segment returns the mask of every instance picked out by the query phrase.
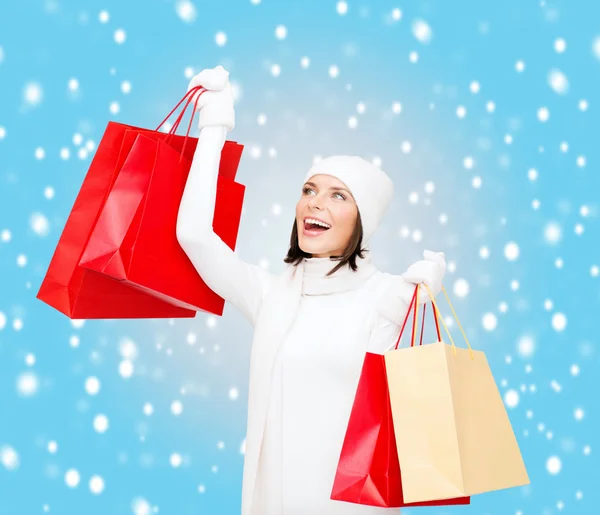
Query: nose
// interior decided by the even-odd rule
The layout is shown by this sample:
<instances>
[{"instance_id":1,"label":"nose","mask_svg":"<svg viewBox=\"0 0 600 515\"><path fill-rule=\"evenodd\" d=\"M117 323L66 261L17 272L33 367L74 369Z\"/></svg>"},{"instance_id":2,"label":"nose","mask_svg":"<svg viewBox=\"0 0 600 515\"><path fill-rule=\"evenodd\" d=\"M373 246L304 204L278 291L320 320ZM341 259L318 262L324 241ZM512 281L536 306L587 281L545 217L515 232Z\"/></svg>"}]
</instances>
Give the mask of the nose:
<instances>
[{"instance_id":1,"label":"nose","mask_svg":"<svg viewBox=\"0 0 600 515\"><path fill-rule=\"evenodd\" d=\"M309 202L309 207L313 208L318 206L319 209L321 209L320 206L320 199L317 203L317 196L314 196Z\"/></svg>"}]
</instances>

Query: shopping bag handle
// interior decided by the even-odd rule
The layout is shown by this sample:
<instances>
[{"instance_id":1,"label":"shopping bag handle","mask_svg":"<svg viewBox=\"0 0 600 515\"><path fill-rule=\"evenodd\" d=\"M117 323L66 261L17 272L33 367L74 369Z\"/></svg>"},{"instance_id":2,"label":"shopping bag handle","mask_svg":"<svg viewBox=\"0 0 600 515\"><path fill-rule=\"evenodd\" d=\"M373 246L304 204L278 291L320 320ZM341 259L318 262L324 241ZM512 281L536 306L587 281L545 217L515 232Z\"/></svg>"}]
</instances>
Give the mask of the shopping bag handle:
<instances>
[{"instance_id":1,"label":"shopping bag handle","mask_svg":"<svg viewBox=\"0 0 600 515\"><path fill-rule=\"evenodd\" d=\"M468 347L471 359L474 359L473 350L469 342L465 332L458 318L447 293L443 285L442 286L442 290L449 304L455 319L464 337ZM456 347L451 335L442 317L433 295L431 291L427 285L423 283L431 299L432 304L439 315L453 347L453 353L456 354Z\"/></svg>"},{"instance_id":2,"label":"shopping bag handle","mask_svg":"<svg viewBox=\"0 0 600 515\"><path fill-rule=\"evenodd\" d=\"M408 318L414 303L416 292L416 288L415 290L408 308L402 325L401 330L396 343L394 349L397 349L400 340L407 322Z\"/></svg>"},{"instance_id":3,"label":"shopping bag handle","mask_svg":"<svg viewBox=\"0 0 600 515\"><path fill-rule=\"evenodd\" d=\"M414 311L413 332L413 336L411 339L411 347L413 347L416 334L416 322L418 314L417 310L419 294L418 291L418 284L415 289L415 306ZM419 345L422 345L423 338L424 332L424 326L426 310L427 303L424 303L423 308L423 313L421 329L421 334L420 341ZM439 325L436 313L432 303L432 308L434 315L438 340L441 341L441 337L440 332Z\"/></svg>"},{"instance_id":4,"label":"shopping bag handle","mask_svg":"<svg viewBox=\"0 0 600 515\"><path fill-rule=\"evenodd\" d=\"M441 341L441 337L439 325L436 312L433 306L433 304L431 304L431 308L433 312L435 323L438 341ZM422 345L424 330L424 326L425 318L427 303L424 303L423 308L423 312L421 330L421 334L420 341L419 345Z\"/></svg>"},{"instance_id":5,"label":"shopping bag handle","mask_svg":"<svg viewBox=\"0 0 600 515\"><path fill-rule=\"evenodd\" d=\"M413 327L411 341L411 347L415 346L414 345L416 333L416 326L418 302L418 286L417 284L406 313L405 317L398 339L394 348L397 349L409 316L412 309L413 311ZM423 319L421 328L420 345L422 345L424 329L424 323L427 303L425 303L423 307ZM441 340L439 325L436 313L432 305L438 338L438 340Z\"/></svg>"},{"instance_id":6,"label":"shopping bag handle","mask_svg":"<svg viewBox=\"0 0 600 515\"><path fill-rule=\"evenodd\" d=\"M178 126L181 119L186 109L189 104L189 101L188 97L192 98L193 94L200 89L204 89L200 85L189 90L182 98L178 103L163 120L155 130L157 133L160 129L180 105L188 98L188 101L185 107L180 114L176 120L174 127ZM170 135L173 130L173 127L169 132Z\"/></svg>"},{"instance_id":7,"label":"shopping bag handle","mask_svg":"<svg viewBox=\"0 0 600 515\"><path fill-rule=\"evenodd\" d=\"M191 115L183 145L179 160L179 164L183 158L185 154L185 150L189 137L189 135L196 111L198 102L201 95L207 90L201 86L197 86L189 91L194 92L199 91L199 93L196 97L193 110ZM177 129L182 118L190 102L193 97L193 93L191 94L185 106L172 129L174 134ZM171 137L172 135L171 133L167 138Z\"/></svg>"},{"instance_id":8,"label":"shopping bag handle","mask_svg":"<svg viewBox=\"0 0 600 515\"><path fill-rule=\"evenodd\" d=\"M197 109L197 103L199 98L206 90L201 85L191 89L183 98L189 97L183 109L177 118L171 129L168 134L169 134L168 138L172 137L176 132L185 113L192 99L195 92L200 91L196 99L196 100L186 135L187 138L191 127L191 123L194 117L195 113Z\"/></svg>"},{"instance_id":9,"label":"shopping bag handle","mask_svg":"<svg viewBox=\"0 0 600 515\"><path fill-rule=\"evenodd\" d=\"M189 135L199 99L202 94L207 90L201 86L196 86L188 91L157 128L156 131L160 129L165 122L180 105L187 99L186 103L184 107L181 111L173 125L169 131L165 140L166 143L169 143L170 139L174 136L189 105L194 97L195 93L199 92L196 98L188 127L178 162L180 163L185 154L185 150L189 137Z\"/></svg>"}]
</instances>

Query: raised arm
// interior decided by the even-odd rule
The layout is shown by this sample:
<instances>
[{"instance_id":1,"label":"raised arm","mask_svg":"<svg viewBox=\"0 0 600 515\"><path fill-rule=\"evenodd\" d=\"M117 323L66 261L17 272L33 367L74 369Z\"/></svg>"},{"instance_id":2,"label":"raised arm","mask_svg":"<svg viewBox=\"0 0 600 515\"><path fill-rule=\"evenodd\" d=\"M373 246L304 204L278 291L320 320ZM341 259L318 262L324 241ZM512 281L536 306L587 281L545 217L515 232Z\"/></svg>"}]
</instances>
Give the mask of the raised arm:
<instances>
[{"instance_id":1,"label":"raised arm","mask_svg":"<svg viewBox=\"0 0 600 515\"><path fill-rule=\"evenodd\" d=\"M225 142L227 132L233 128L233 104L230 110L224 110L217 105L224 100L217 97L208 97L205 101L206 111L200 110L200 134L191 167L179 208L176 231L178 241L203 280L215 292L242 312L252 325L255 324L260 304L273 279L272 275L258 266L245 263L213 230L213 221L215 209L217 181L221 152ZM230 87L228 91L207 91L200 98L207 96L211 93L231 96Z\"/></svg>"}]
</instances>

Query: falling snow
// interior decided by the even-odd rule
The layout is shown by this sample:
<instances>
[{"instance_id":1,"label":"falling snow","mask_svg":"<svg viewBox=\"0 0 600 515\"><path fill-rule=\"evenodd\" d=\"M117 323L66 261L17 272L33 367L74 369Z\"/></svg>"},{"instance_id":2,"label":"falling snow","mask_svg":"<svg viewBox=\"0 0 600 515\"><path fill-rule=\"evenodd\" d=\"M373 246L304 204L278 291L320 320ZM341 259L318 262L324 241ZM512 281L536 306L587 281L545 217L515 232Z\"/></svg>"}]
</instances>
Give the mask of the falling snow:
<instances>
[{"instance_id":1,"label":"falling snow","mask_svg":"<svg viewBox=\"0 0 600 515\"><path fill-rule=\"evenodd\" d=\"M175 6L177 14L181 20L187 23L193 23L196 19L197 15L197 11L194 3L188 0L178 0Z\"/></svg>"},{"instance_id":2,"label":"falling snow","mask_svg":"<svg viewBox=\"0 0 600 515\"><path fill-rule=\"evenodd\" d=\"M27 482L38 511L53 514L66 504L81 513L100 500L110 509L138 515L181 512L193 505L206 512L236 513L239 491L222 497L233 476L241 474L246 447L247 375L252 329L227 301L223 316L200 312L193 319L101 320L68 319L35 297L82 180L101 146L107 120L154 128L185 92L189 80L203 68L221 64L230 70L238 127L228 138L244 145L236 180L246 187L236 252L265 271L276 272L283 265L281 251L295 207L295 180L312 164L332 153L359 153L391 176L396 187L392 208L381 224L376 256L383 271L400 272L426 248L445 251L448 265L444 284L474 348L486 354L535 488L526 487L512 495L478 497L482 513L591 513L600 500L591 483L596 414L593 399L598 343L590 326L598 309L598 200L597 147L594 143L598 101L593 76L600 60L600 34L578 29L600 15L597 7L567 7L541 0L517 17L482 6L476 18L442 2L435 13L423 3L411 7L339 0L324 5L304 3L302 16L294 16L291 5L274 10L272 1L245 0L228 7L189 0L176 0L157 12L126 11L110 1L98 7L47 0L36 15L36 38L26 38L11 29L0 34L0 66L8 93L0 109L0 207L0 292L0 345L9 429L0 435L0 469L11 478ZM80 58L68 60L50 33L57 24ZM0 510L18 514L24 499L9 490L0 498ZM449 329L458 339L462 336L441 293L439 305ZM319 44L307 20L317 20L326 30L326 44ZM534 49L525 34L551 34ZM44 413L31 428L25 423L40 408ZM56 478L60 484L50 498L44 493ZM229 22L240 17L252 32ZM510 29L511 45L497 37ZM19 26L33 26L24 13ZM174 116L163 127L165 133L173 127ZM178 487L172 496L169 481Z\"/></svg>"}]
</instances>

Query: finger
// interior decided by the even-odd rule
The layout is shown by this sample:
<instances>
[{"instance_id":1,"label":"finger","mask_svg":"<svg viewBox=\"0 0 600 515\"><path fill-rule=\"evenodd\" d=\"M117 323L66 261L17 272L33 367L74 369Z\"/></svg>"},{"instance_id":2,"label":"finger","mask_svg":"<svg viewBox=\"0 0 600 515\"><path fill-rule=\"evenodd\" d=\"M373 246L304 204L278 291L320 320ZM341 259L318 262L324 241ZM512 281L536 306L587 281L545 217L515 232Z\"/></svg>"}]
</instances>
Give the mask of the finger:
<instances>
[{"instance_id":1,"label":"finger","mask_svg":"<svg viewBox=\"0 0 600 515\"><path fill-rule=\"evenodd\" d=\"M213 96L218 93L206 89L202 89L197 92L193 94L193 99L190 104L195 107L196 111L200 111L202 107L212 100Z\"/></svg>"},{"instance_id":2,"label":"finger","mask_svg":"<svg viewBox=\"0 0 600 515\"><path fill-rule=\"evenodd\" d=\"M188 85L188 91L196 87L202 86L204 88L203 83L206 82L206 81L204 77L201 73L193 77L190 81Z\"/></svg>"},{"instance_id":3,"label":"finger","mask_svg":"<svg viewBox=\"0 0 600 515\"><path fill-rule=\"evenodd\" d=\"M196 78L192 78L189 83L188 86L187 90L188 92L192 89L197 86L195 79Z\"/></svg>"},{"instance_id":4,"label":"finger","mask_svg":"<svg viewBox=\"0 0 600 515\"><path fill-rule=\"evenodd\" d=\"M435 252L428 250L424 250L424 251L423 255L425 260L435 262L441 265L445 264L445 256L443 252Z\"/></svg>"},{"instance_id":5,"label":"finger","mask_svg":"<svg viewBox=\"0 0 600 515\"><path fill-rule=\"evenodd\" d=\"M436 274L436 269L439 265L430 261L418 261L409 267L407 271L403 275L404 278L414 283L424 283L429 285L432 281L432 279Z\"/></svg>"},{"instance_id":6,"label":"finger","mask_svg":"<svg viewBox=\"0 0 600 515\"><path fill-rule=\"evenodd\" d=\"M217 90L222 90L227 82L229 74L221 66L220 70L218 67L214 69L206 70L203 77L202 77L205 83L205 87L208 89Z\"/></svg>"},{"instance_id":7,"label":"finger","mask_svg":"<svg viewBox=\"0 0 600 515\"><path fill-rule=\"evenodd\" d=\"M200 95L200 91L197 91L197 92L193 94L191 99L190 102L193 105L195 105L197 100Z\"/></svg>"},{"instance_id":8,"label":"finger","mask_svg":"<svg viewBox=\"0 0 600 515\"><path fill-rule=\"evenodd\" d=\"M229 77L229 72L221 65L217 65L214 69L217 75L225 82L227 81Z\"/></svg>"},{"instance_id":9,"label":"finger","mask_svg":"<svg viewBox=\"0 0 600 515\"><path fill-rule=\"evenodd\" d=\"M430 297L429 291L431 291L431 287L428 285L429 289L422 285L420 285L419 288L419 294L420 300L421 298L423 302L427 302L431 300ZM433 291L430 295L435 295Z\"/></svg>"},{"instance_id":10,"label":"finger","mask_svg":"<svg viewBox=\"0 0 600 515\"><path fill-rule=\"evenodd\" d=\"M411 283L416 284L420 284L426 282L426 278L420 273L412 273L408 271L401 275L405 280Z\"/></svg>"},{"instance_id":11,"label":"finger","mask_svg":"<svg viewBox=\"0 0 600 515\"><path fill-rule=\"evenodd\" d=\"M188 86L187 94L189 94L191 90L195 89L196 90L193 94L194 99L197 97L200 92L205 91L205 90L206 89L201 86Z\"/></svg>"},{"instance_id":12,"label":"finger","mask_svg":"<svg viewBox=\"0 0 600 515\"><path fill-rule=\"evenodd\" d=\"M210 90L222 90L226 82L226 78L222 73L217 73L213 70L209 69L205 69L200 72L193 77L190 83L190 90L191 87L200 86Z\"/></svg>"},{"instance_id":13,"label":"finger","mask_svg":"<svg viewBox=\"0 0 600 515\"><path fill-rule=\"evenodd\" d=\"M424 259L427 260L434 260L438 257L442 256L443 258L443 253L439 252L435 252L430 250L424 250L423 255Z\"/></svg>"}]
</instances>

